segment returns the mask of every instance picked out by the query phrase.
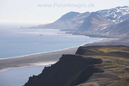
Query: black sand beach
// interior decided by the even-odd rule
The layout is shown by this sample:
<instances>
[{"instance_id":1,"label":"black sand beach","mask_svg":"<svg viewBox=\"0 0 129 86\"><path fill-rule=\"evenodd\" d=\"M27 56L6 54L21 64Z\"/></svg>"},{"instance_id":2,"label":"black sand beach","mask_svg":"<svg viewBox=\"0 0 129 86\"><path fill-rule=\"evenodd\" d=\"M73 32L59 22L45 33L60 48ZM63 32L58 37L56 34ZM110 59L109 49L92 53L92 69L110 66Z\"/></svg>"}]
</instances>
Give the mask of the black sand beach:
<instances>
[{"instance_id":1,"label":"black sand beach","mask_svg":"<svg viewBox=\"0 0 129 86\"><path fill-rule=\"evenodd\" d=\"M57 62L62 55L63 54L75 54L76 50L77 52L78 47L73 47L75 48L71 48L57 51L50 52L44 53L36 54L25 56L11 58L3 59L0 60L0 70L4 70L4 69L17 67L32 66L41 65L49 63Z\"/></svg>"}]
</instances>

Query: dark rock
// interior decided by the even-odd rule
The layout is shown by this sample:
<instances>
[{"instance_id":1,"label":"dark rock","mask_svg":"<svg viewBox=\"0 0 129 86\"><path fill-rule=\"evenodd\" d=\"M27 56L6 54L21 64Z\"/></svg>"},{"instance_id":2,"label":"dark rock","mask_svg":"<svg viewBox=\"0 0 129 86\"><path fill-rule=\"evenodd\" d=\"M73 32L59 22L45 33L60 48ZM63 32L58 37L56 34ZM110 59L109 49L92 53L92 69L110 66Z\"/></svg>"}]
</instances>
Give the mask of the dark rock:
<instances>
[{"instance_id":1,"label":"dark rock","mask_svg":"<svg viewBox=\"0 0 129 86\"><path fill-rule=\"evenodd\" d=\"M99 72L103 72L102 70L95 68L94 69L94 64L98 64L102 63L102 60L101 59L89 58L91 57L85 58L79 55L74 54L76 55L63 55L58 62L50 67L45 67L45 68L42 73L37 76L34 76L28 79L30 80L23 86L74 86L84 82L87 81L90 76L92 76L93 73Z\"/></svg>"}]
</instances>

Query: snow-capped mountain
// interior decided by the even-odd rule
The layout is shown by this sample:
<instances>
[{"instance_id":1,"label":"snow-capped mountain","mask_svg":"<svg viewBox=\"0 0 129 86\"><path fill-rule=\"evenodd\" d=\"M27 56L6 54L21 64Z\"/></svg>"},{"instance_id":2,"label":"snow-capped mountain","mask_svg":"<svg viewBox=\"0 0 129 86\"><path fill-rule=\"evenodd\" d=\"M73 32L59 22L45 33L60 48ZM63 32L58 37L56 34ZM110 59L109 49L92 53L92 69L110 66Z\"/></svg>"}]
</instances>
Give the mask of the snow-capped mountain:
<instances>
[{"instance_id":1,"label":"snow-capped mountain","mask_svg":"<svg viewBox=\"0 0 129 86\"><path fill-rule=\"evenodd\" d=\"M104 29L102 28L107 26L108 28L108 24L109 26L112 22L109 20L105 18L104 18L96 12L93 12L89 15L91 16L89 16L86 18L85 18L84 22L83 22L78 30L79 32L79 30L84 31L98 31Z\"/></svg>"},{"instance_id":2,"label":"snow-capped mountain","mask_svg":"<svg viewBox=\"0 0 129 86\"><path fill-rule=\"evenodd\" d=\"M94 13L92 12L78 13L78 12L69 12L65 14L62 17L55 21L56 22L50 23L50 24L46 24L46 25L40 25L32 28L52 28L52 29L69 30L69 31L72 31L73 34L83 34L83 35L88 35L88 36L103 36L108 37L109 36L112 37L112 33L117 35L119 33L119 36L120 34L124 34L123 32L127 32L128 29L122 27L124 27L124 24L125 26L128 26L128 25L125 25L125 23L122 23L123 22L129 18L129 6L116 7L117 8L105 9L105 10L100 10L95 12ZM121 29L121 30L117 30L117 28ZM114 25L118 25L118 26L114 26ZM122 31L123 30L126 29L125 31ZM120 25L117 24L121 23ZM117 33L115 33L116 31L117 30ZM125 36L127 33L125 33ZM126 24L128 24L127 22ZM117 28L114 27L117 27Z\"/></svg>"},{"instance_id":3,"label":"snow-capped mountain","mask_svg":"<svg viewBox=\"0 0 129 86\"><path fill-rule=\"evenodd\" d=\"M121 37L129 35L129 19L127 19L122 22L118 24L112 26L103 30L103 34L104 32L107 36L108 35L121 36L123 36Z\"/></svg>"},{"instance_id":4,"label":"snow-capped mountain","mask_svg":"<svg viewBox=\"0 0 129 86\"><path fill-rule=\"evenodd\" d=\"M76 30L74 34L81 34L89 36L94 36L92 35L96 36L100 36L102 34L100 32L106 28L114 24L112 21L107 19L103 17L99 14L97 12L93 12L86 18L85 18L84 22L81 24L77 31Z\"/></svg>"},{"instance_id":5,"label":"snow-capped mountain","mask_svg":"<svg viewBox=\"0 0 129 86\"><path fill-rule=\"evenodd\" d=\"M94 14L92 12L87 18L86 17L84 22L83 22L75 33L76 34L81 34L89 36L93 36L106 37L121 37L126 36L129 32L128 25L129 27L129 21L128 23L129 17L129 8L128 6L124 6L122 7L118 7L110 9L102 10L98 11L94 13L96 15L92 15ZM97 13L99 14L96 14Z\"/></svg>"},{"instance_id":6,"label":"snow-capped mountain","mask_svg":"<svg viewBox=\"0 0 129 86\"><path fill-rule=\"evenodd\" d=\"M118 19L123 20L129 18L129 6L125 6L121 7L120 6L115 8L103 10L97 11L100 15L108 19L113 20L117 20Z\"/></svg>"}]
</instances>

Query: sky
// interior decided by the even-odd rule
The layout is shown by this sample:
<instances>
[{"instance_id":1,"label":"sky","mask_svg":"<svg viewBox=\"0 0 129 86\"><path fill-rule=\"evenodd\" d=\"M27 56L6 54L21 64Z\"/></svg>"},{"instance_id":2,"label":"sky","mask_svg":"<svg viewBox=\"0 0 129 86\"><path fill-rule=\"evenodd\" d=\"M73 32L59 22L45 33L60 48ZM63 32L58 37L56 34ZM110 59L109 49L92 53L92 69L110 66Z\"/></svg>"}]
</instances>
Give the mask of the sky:
<instances>
[{"instance_id":1,"label":"sky","mask_svg":"<svg viewBox=\"0 0 129 86\"><path fill-rule=\"evenodd\" d=\"M3 23L32 23L41 24L50 23L55 21L63 15L68 12L73 11L82 13L88 11L92 12L104 9L108 9L113 8L119 6L129 6L129 0L0 0L0 21L1 25Z\"/></svg>"}]
</instances>

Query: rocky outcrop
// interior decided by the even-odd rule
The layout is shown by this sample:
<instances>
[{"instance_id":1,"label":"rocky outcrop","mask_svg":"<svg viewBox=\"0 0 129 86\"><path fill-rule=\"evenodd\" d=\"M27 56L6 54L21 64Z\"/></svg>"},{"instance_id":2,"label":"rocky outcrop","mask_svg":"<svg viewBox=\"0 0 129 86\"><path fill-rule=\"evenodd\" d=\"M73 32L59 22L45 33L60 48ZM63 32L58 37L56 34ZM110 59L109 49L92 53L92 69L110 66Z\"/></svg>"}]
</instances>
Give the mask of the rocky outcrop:
<instances>
[{"instance_id":1,"label":"rocky outcrop","mask_svg":"<svg viewBox=\"0 0 129 86\"><path fill-rule=\"evenodd\" d=\"M129 78L128 80L129 76L129 48L128 46L118 45L120 46L114 45L116 46L107 45L109 46L104 46L100 45L102 46L83 46L79 47L76 53L71 55L72 54L63 55L57 63L49 67L46 67L42 72L42 73L37 76L30 77L29 80L24 86L129 86L129 82L128 84ZM116 82L117 81L119 82Z\"/></svg>"},{"instance_id":2,"label":"rocky outcrop","mask_svg":"<svg viewBox=\"0 0 129 86\"><path fill-rule=\"evenodd\" d=\"M103 71L94 67L94 64L98 64L102 63L102 60L101 59L97 59L89 57L85 58L83 56L75 54L76 55L63 55L58 62L50 67L45 67L41 74L40 74L37 76L30 77L29 80L24 86L74 86L87 81L89 78L89 77L93 75L93 73L99 72L103 72Z\"/></svg>"}]
</instances>

